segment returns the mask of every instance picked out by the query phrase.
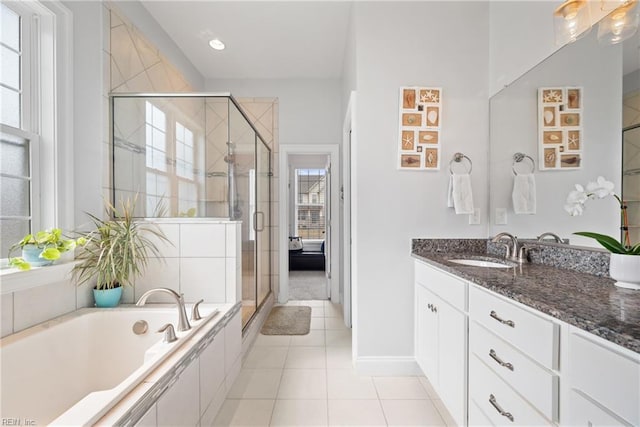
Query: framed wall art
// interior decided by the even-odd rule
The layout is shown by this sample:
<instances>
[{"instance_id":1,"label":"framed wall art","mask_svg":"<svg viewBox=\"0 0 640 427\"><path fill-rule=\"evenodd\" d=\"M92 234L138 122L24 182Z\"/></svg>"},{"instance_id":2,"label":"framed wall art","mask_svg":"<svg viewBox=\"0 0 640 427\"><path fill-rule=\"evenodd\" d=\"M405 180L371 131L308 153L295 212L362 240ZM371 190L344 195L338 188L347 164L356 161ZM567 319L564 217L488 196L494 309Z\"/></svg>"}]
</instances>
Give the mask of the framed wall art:
<instances>
[{"instance_id":1,"label":"framed wall art","mask_svg":"<svg viewBox=\"0 0 640 427\"><path fill-rule=\"evenodd\" d=\"M538 122L539 170L573 170L582 168L583 142L583 87L545 87L538 89Z\"/></svg>"},{"instance_id":2,"label":"framed wall art","mask_svg":"<svg viewBox=\"0 0 640 427\"><path fill-rule=\"evenodd\" d=\"M440 152L442 117L442 88L424 87L400 87L399 113L398 168L405 170L440 170Z\"/></svg>"}]
</instances>

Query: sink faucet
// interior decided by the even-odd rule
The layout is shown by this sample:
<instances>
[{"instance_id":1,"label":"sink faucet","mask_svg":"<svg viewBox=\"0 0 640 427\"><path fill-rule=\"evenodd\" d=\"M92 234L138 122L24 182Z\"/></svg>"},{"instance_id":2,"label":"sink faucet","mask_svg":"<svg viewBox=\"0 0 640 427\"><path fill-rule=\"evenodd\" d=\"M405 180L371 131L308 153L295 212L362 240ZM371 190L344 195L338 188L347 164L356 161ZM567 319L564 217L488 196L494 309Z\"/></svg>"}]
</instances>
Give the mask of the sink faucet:
<instances>
[{"instance_id":1,"label":"sink faucet","mask_svg":"<svg viewBox=\"0 0 640 427\"><path fill-rule=\"evenodd\" d=\"M518 260L518 242L516 237L506 232L502 232L497 235L490 240L495 243L499 243L503 244L506 248L506 252L505 257L507 259ZM511 247L506 243L501 240L506 238L511 240Z\"/></svg>"},{"instance_id":2,"label":"sink faucet","mask_svg":"<svg viewBox=\"0 0 640 427\"><path fill-rule=\"evenodd\" d=\"M563 239L556 234L551 232L546 232L537 237L537 241L539 242L543 241L546 237L550 237L554 239L556 243L563 243Z\"/></svg>"},{"instance_id":3,"label":"sink faucet","mask_svg":"<svg viewBox=\"0 0 640 427\"><path fill-rule=\"evenodd\" d=\"M167 294L174 298L176 302L178 310L179 318L177 330L180 331L185 331L190 329L191 327L188 321L183 296L177 293L173 290L168 288L154 288L144 293L139 299L136 304L138 306L144 306L149 296L156 293L162 293Z\"/></svg>"}]
</instances>

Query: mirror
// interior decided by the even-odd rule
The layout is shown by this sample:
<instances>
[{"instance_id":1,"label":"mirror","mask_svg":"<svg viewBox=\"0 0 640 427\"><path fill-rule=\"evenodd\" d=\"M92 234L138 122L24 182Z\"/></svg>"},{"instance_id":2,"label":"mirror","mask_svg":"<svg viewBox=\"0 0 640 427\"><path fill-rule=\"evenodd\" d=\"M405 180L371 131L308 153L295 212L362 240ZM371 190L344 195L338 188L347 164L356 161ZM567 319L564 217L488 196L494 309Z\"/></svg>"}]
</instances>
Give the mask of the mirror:
<instances>
[{"instance_id":1,"label":"mirror","mask_svg":"<svg viewBox=\"0 0 640 427\"><path fill-rule=\"evenodd\" d=\"M588 35L574 43L565 46L490 99L490 154L489 158L490 236L505 231L523 238L535 237L545 232L553 232L577 245L598 247L597 242L571 234L578 231L591 231L618 237L620 233L620 210L614 197L588 201L583 216L572 217L563 209L568 194L576 184L584 185L600 176L614 182L616 194L620 195L623 184L623 157L622 130L627 129L625 140L638 142L625 143L625 163L624 197L630 199L629 220L640 224L640 204L630 200L640 200L640 149L639 132L630 132L634 125L640 125L640 61L638 55L640 33L618 45L604 45L597 42L597 26ZM544 87L582 87L582 151L580 167L564 168L557 170L541 170L539 162L538 115L538 89ZM512 199L514 180L513 166L521 174L533 172L536 188L536 214L515 214ZM535 168L528 159L514 163L514 153L522 153L534 159ZM638 229L632 229L632 241L638 242ZM502 209L506 210L506 223L500 213Z\"/></svg>"}]
</instances>

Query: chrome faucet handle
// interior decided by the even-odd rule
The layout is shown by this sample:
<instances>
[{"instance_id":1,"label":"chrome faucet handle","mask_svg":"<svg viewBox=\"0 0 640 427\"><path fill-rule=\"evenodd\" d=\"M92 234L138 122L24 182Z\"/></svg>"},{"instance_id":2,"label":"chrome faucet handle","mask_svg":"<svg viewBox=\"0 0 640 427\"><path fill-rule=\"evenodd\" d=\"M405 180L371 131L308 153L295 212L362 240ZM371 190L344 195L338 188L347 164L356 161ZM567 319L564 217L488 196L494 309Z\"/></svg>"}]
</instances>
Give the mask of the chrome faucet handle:
<instances>
[{"instance_id":1,"label":"chrome faucet handle","mask_svg":"<svg viewBox=\"0 0 640 427\"><path fill-rule=\"evenodd\" d=\"M171 323L167 323L156 332L160 333L164 332L163 341L163 342L168 343L174 342L178 339L175 333L174 327Z\"/></svg>"},{"instance_id":2,"label":"chrome faucet handle","mask_svg":"<svg viewBox=\"0 0 640 427\"><path fill-rule=\"evenodd\" d=\"M197 321L202 319L202 318L199 312L199 306L203 301L204 303L204 299L202 299L193 305L190 320L193 321Z\"/></svg>"}]
</instances>

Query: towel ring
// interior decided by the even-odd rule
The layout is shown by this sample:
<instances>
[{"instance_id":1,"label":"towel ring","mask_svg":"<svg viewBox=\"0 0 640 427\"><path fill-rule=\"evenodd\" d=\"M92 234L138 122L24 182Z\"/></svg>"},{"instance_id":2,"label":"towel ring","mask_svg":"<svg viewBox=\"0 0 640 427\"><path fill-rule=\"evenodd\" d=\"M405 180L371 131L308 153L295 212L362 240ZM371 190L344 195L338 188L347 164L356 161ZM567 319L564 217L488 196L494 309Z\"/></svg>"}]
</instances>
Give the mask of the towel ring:
<instances>
[{"instance_id":1,"label":"towel ring","mask_svg":"<svg viewBox=\"0 0 640 427\"><path fill-rule=\"evenodd\" d=\"M530 156L520 152L518 152L513 155L513 159L512 170L515 176L519 174L516 170L516 164L521 162L525 159L529 160L531 164L531 173L535 173L535 163L534 159Z\"/></svg>"},{"instance_id":2,"label":"towel ring","mask_svg":"<svg viewBox=\"0 0 640 427\"><path fill-rule=\"evenodd\" d=\"M454 154L453 158L450 162L449 165L449 169L452 176L454 173L452 168L453 162L460 163L463 159L467 160L469 164L469 168L467 172L469 174L471 174L472 170L472 162L470 158L462 153L459 152Z\"/></svg>"}]
</instances>

